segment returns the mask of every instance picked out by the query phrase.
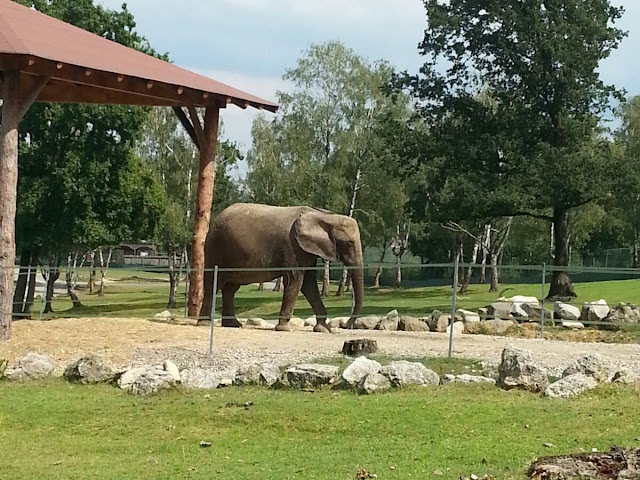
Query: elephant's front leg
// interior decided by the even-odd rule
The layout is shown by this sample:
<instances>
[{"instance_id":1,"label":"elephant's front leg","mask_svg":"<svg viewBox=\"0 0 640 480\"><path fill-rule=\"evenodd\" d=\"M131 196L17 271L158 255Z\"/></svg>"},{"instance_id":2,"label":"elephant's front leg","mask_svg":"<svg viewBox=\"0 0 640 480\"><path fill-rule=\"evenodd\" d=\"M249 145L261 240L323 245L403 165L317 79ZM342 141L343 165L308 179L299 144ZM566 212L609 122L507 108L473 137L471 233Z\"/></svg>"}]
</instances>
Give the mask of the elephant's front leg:
<instances>
[{"instance_id":1,"label":"elephant's front leg","mask_svg":"<svg viewBox=\"0 0 640 480\"><path fill-rule=\"evenodd\" d=\"M283 276L284 290L283 299L279 316L279 321L275 328L276 331L292 331L295 329L290 325L289 321L293 313L297 297L301 289L304 277L302 272L294 272L291 274Z\"/></svg>"},{"instance_id":2,"label":"elephant's front leg","mask_svg":"<svg viewBox=\"0 0 640 480\"><path fill-rule=\"evenodd\" d=\"M329 326L326 322L327 316L327 312L323 302L318 288L315 271L310 270L310 271L305 272L304 281L302 287L302 292L310 304L315 314L317 322L313 332L326 333L331 333L331 330Z\"/></svg>"},{"instance_id":3,"label":"elephant's front leg","mask_svg":"<svg viewBox=\"0 0 640 480\"><path fill-rule=\"evenodd\" d=\"M222 289L222 326L225 327L242 328L243 326L235 316L234 301L234 297L240 286L239 284L226 284Z\"/></svg>"}]
</instances>

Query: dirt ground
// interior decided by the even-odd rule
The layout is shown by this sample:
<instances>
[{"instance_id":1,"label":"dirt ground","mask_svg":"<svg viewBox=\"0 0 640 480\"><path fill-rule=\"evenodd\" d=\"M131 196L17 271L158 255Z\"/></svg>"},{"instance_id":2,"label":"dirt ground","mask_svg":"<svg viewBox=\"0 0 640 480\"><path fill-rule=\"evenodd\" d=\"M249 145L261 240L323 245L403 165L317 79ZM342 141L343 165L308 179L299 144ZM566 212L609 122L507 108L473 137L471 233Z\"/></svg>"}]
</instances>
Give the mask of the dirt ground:
<instances>
[{"instance_id":1,"label":"dirt ground","mask_svg":"<svg viewBox=\"0 0 640 480\"><path fill-rule=\"evenodd\" d=\"M213 357L208 357L209 328L183 324L173 324L137 319L88 318L84 319L61 319L49 321L20 321L14 323L12 341L0 343L0 358L8 359L10 364L30 351L48 354L58 363L57 372L61 373L65 365L85 354L93 353L103 357L119 368L160 363L169 358L181 368L199 366L227 369L254 362L271 362L282 365L339 354L345 339L360 337L377 339L379 353L397 357L447 356L448 338L447 334L348 330L337 330L331 335L314 333L308 328L293 332L276 332L272 330L214 328ZM499 362L502 349L508 344L530 350L538 363L550 369L550 373L555 374L573 359L584 353L598 353L610 359L617 365L640 370L640 345L583 343L473 335L454 337L453 356L486 361L493 364Z\"/></svg>"}]
</instances>

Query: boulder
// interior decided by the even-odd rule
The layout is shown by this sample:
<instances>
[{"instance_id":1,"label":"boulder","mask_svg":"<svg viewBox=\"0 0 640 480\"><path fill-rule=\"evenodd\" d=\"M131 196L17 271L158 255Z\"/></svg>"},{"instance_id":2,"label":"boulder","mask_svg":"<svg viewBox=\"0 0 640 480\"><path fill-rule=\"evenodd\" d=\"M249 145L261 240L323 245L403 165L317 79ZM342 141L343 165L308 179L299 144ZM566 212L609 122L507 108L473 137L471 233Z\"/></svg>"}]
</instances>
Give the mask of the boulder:
<instances>
[{"instance_id":1,"label":"boulder","mask_svg":"<svg viewBox=\"0 0 640 480\"><path fill-rule=\"evenodd\" d=\"M428 324L430 331L435 332L441 333L445 333L450 322L450 315L446 314L441 314L437 317L432 316L429 320Z\"/></svg>"},{"instance_id":2,"label":"boulder","mask_svg":"<svg viewBox=\"0 0 640 480\"><path fill-rule=\"evenodd\" d=\"M331 365L307 364L300 365L292 366L287 369L282 376L280 382L283 385L289 386L302 389L308 388L312 388L324 385L331 385L338 379L338 367Z\"/></svg>"},{"instance_id":3,"label":"boulder","mask_svg":"<svg viewBox=\"0 0 640 480\"><path fill-rule=\"evenodd\" d=\"M121 375L117 382L120 388L128 391L134 394L146 396L157 392L163 389L167 389L173 387L177 383L171 374L163 369L161 366L155 366L153 367L136 368L128 371Z\"/></svg>"},{"instance_id":4,"label":"boulder","mask_svg":"<svg viewBox=\"0 0 640 480\"><path fill-rule=\"evenodd\" d=\"M18 360L13 368L7 368L5 371L5 375L7 379L14 380L35 379L44 378L51 375L55 368L55 363L49 356L31 352Z\"/></svg>"},{"instance_id":5,"label":"boulder","mask_svg":"<svg viewBox=\"0 0 640 480\"><path fill-rule=\"evenodd\" d=\"M165 310L165 311L158 313L154 315L154 318L161 320L169 321L173 319L173 315L169 310Z\"/></svg>"},{"instance_id":6,"label":"boulder","mask_svg":"<svg viewBox=\"0 0 640 480\"><path fill-rule=\"evenodd\" d=\"M504 302L508 302L512 304L516 303L519 304L525 304L525 303L534 305L539 303L538 298L533 296L516 295L510 298L500 297L497 301Z\"/></svg>"},{"instance_id":7,"label":"boulder","mask_svg":"<svg viewBox=\"0 0 640 480\"><path fill-rule=\"evenodd\" d=\"M545 396L553 398L569 398L577 395L587 390L594 389L599 383L591 376L586 375L582 373L574 373L563 378L549 385L544 392Z\"/></svg>"},{"instance_id":8,"label":"boulder","mask_svg":"<svg viewBox=\"0 0 640 480\"><path fill-rule=\"evenodd\" d=\"M599 383L606 382L610 380L614 373L612 364L607 360L598 354L589 353L578 358L573 362L563 371L562 376L564 378L579 373L592 377Z\"/></svg>"},{"instance_id":9,"label":"boulder","mask_svg":"<svg viewBox=\"0 0 640 480\"><path fill-rule=\"evenodd\" d=\"M391 331L397 331L400 321L399 317L387 317L381 319L378 323L375 328L376 330Z\"/></svg>"},{"instance_id":10,"label":"boulder","mask_svg":"<svg viewBox=\"0 0 640 480\"><path fill-rule=\"evenodd\" d=\"M465 327L465 323L461 321L457 321L453 323L453 335L456 336L460 335L464 333ZM450 330L451 326L448 326L446 330L446 334L450 334Z\"/></svg>"},{"instance_id":11,"label":"boulder","mask_svg":"<svg viewBox=\"0 0 640 480\"><path fill-rule=\"evenodd\" d=\"M524 310L523 305L525 304L519 303L512 303L510 310L511 315L519 322L525 322L529 320L529 314Z\"/></svg>"},{"instance_id":12,"label":"boulder","mask_svg":"<svg viewBox=\"0 0 640 480\"><path fill-rule=\"evenodd\" d=\"M627 368L624 368L617 371L613 376L611 380L612 383L629 385L637 383L639 380L638 374Z\"/></svg>"},{"instance_id":13,"label":"boulder","mask_svg":"<svg viewBox=\"0 0 640 480\"><path fill-rule=\"evenodd\" d=\"M585 328L584 324L578 321L565 320L561 320L561 325L563 328L576 330Z\"/></svg>"},{"instance_id":14,"label":"boulder","mask_svg":"<svg viewBox=\"0 0 640 480\"><path fill-rule=\"evenodd\" d=\"M289 321L289 325L293 326L292 327L297 329L304 328L305 324L304 320L298 317L291 317Z\"/></svg>"},{"instance_id":15,"label":"boulder","mask_svg":"<svg viewBox=\"0 0 640 480\"><path fill-rule=\"evenodd\" d=\"M522 306L522 310L527 314L529 321L539 321L541 318L543 309L540 304L535 304L523 303ZM544 313L545 322L553 320L553 312L545 308Z\"/></svg>"},{"instance_id":16,"label":"boulder","mask_svg":"<svg viewBox=\"0 0 640 480\"><path fill-rule=\"evenodd\" d=\"M353 324L353 328L356 329L372 330L376 328L376 327L383 317L373 315L371 316L366 316L357 318Z\"/></svg>"},{"instance_id":17,"label":"boulder","mask_svg":"<svg viewBox=\"0 0 640 480\"><path fill-rule=\"evenodd\" d=\"M488 320L475 323L469 323L465 324L465 332L472 334L499 335L503 335L511 328L515 327L516 325L515 321L509 320L494 319L492 320Z\"/></svg>"},{"instance_id":18,"label":"boulder","mask_svg":"<svg viewBox=\"0 0 640 480\"><path fill-rule=\"evenodd\" d=\"M640 322L640 311L637 306L623 303L620 303L611 309L610 313L605 319L605 321L615 324L634 324Z\"/></svg>"},{"instance_id":19,"label":"boulder","mask_svg":"<svg viewBox=\"0 0 640 480\"><path fill-rule=\"evenodd\" d=\"M478 309L478 315L481 321L485 321L488 317L488 308L485 308L483 307Z\"/></svg>"},{"instance_id":20,"label":"boulder","mask_svg":"<svg viewBox=\"0 0 640 480\"><path fill-rule=\"evenodd\" d=\"M577 321L581 318L581 311L576 307L570 304L556 301L553 308L555 313L556 317L562 320Z\"/></svg>"},{"instance_id":21,"label":"boulder","mask_svg":"<svg viewBox=\"0 0 640 480\"><path fill-rule=\"evenodd\" d=\"M476 313L466 310L462 309L458 309L456 312L456 316L460 316L461 317L463 322L479 322L480 320L480 315Z\"/></svg>"},{"instance_id":22,"label":"boulder","mask_svg":"<svg viewBox=\"0 0 640 480\"><path fill-rule=\"evenodd\" d=\"M506 320L511 319L511 303L507 302L493 302L487 309L487 318L498 319Z\"/></svg>"},{"instance_id":23,"label":"boulder","mask_svg":"<svg viewBox=\"0 0 640 480\"><path fill-rule=\"evenodd\" d=\"M260 328L268 328L272 325L270 323L265 320L261 318L248 318L246 324L248 326Z\"/></svg>"},{"instance_id":24,"label":"boulder","mask_svg":"<svg viewBox=\"0 0 640 480\"><path fill-rule=\"evenodd\" d=\"M370 374L378 373L383 369L380 363L376 361L368 359L364 356L360 356L353 361L350 365L346 367L341 376L340 385L346 388L352 388L357 386L363 378Z\"/></svg>"},{"instance_id":25,"label":"boulder","mask_svg":"<svg viewBox=\"0 0 640 480\"><path fill-rule=\"evenodd\" d=\"M603 322L610 312L610 309L607 303L604 299L597 300L599 301L588 303L588 302L583 305L581 316L581 321L592 322Z\"/></svg>"},{"instance_id":26,"label":"boulder","mask_svg":"<svg viewBox=\"0 0 640 480\"><path fill-rule=\"evenodd\" d=\"M280 370L276 365L270 364L264 364L260 365L250 365L243 367L236 372L233 382L233 384L238 386L251 385L273 386L279 379L281 374Z\"/></svg>"},{"instance_id":27,"label":"boulder","mask_svg":"<svg viewBox=\"0 0 640 480\"><path fill-rule=\"evenodd\" d=\"M402 331L415 332L429 332L430 330L428 324L416 318L407 316L401 316L398 326L398 330Z\"/></svg>"},{"instance_id":28,"label":"boulder","mask_svg":"<svg viewBox=\"0 0 640 480\"><path fill-rule=\"evenodd\" d=\"M382 374L386 376L394 387L404 387L410 385L418 385L422 386L435 385L439 385L440 379L437 374L420 363L401 360L392 362L388 365L382 368Z\"/></svg>"},{"instance_id":29,"label":"boulder","mask_svg":"<svg viewBox=\"0 0 640 480\"><path fill-rule=\"evenodd\" d=\"M191 389L216 389L221 383L221 381L225 376L232 380L235 376L235 372L230 372L226 375L220 372L211 369L195 368L190 369L181 370L181 383L184 388Z\"/></svg>"},{"instance_id":30,"label":"boulder","mask_svg":"<svg viewBox=\"0 0 640 480\"><path fill-rule=\"evenodd\" d=\"M357 394L373 394L381 392L387 390L391 388L391 384L389 379L384 375L380 373L372 373L365 375L357 385Z\"/></svg>"},{"instance_id":31,"label":"boulder","mask_svg":"<svg viewBox=\"0 0 640 480\"><path fill-rule=\"evenodd\" d=\"M317 324L317 320L315 316L311 316L304 321L304 326L307 327L315 327Z\"/></svg>"},{"instance_id":32,"label":"boulder","mask_svg":"<svg viewBox=\"0 0 640 480\"><path fill-rule=\"evenodd\" d=\"M175 363L170 360L166 360L163 364L163 369L171 375L176 382L180 382L181 379L179 370Z\"/></svg>"},{"instance_id":33,"label":"boulder","mask_svg":"<svg viewBox=\"0 0 640 480\"><path fill-rule=\"evenodd\" d=\"M347 324L350 318L348 317L334 317L336 318L329 319L328 318L327 323L332 329L335 328L347 328Z\"/></svg>"},{"instance_id":34,"label":"boulder","mask_svg":"<svg viewBox=\"0 0 640 480\"><path fill-rule=\"evenodd\" d=\"M443 384L456 383L489 383L495 385L496 381L495 379L483 376L478 376L467 374L456 375L448 374L443 375Z\"/></svg>"},{"instance_id":35,"label":"boulder","mask_svg":"<svg viewBox=\"0 0 640 480\"><path fill-rule=\"evenodd\" d=\"M388 318L393 318L398 317L400 316L397 309L394 309L387 313L386 316Z\"/></svg>"},{"instance_id":36,"label":"boulder","mask_svg":"<svg viewBox=\"0 0 640 480\"><path fill-rule=\"evenodd\" d=\"M502 353L501 362L498 368L498 374L497 385L502 388L508 390L516 388L534 392L544 391L548 385L547 371L533 362L531 352L514 347L510 345L505 347Z\"/></svg>"},{"instance_id":37,"label":"boulder","mask_svg":"<svg viewBox=\"0 0 640 480\"><path fill-rule=\"evenodd\" d=\"M65 370L63 375L66 380L72 383L90 384L110 382L114 380L116 373L111 366L107 364L103 358L93 355L87 355L68 365Z\"/></svg>"},{"instance_id":38,"label":"boulder","mask_svg":"<svg viewBox=\"0 0 640 480\"><path fill-rule=\"evenodd\" d=\"M353 340L348 340L343 343L342 354L349 356L357 357L362 355L376 353L378 349L377 345L377 341L374 339L351 339Z\"/></svg>"}]
</instances>

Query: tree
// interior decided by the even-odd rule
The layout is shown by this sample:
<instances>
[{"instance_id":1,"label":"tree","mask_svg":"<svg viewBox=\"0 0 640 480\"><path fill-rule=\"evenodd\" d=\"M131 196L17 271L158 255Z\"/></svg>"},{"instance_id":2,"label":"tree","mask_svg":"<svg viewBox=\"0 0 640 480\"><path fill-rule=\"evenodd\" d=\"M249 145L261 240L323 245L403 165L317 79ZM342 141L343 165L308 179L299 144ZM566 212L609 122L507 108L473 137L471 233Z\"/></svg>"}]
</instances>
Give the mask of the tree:
<instances>
[{"instance_id":1,"label":"tree","mask_svg":"<svg viewBox=\"0 0 640 480\"><path fill-rule=\"evenodd\" d=\"M17 244L21 252L21 264L37 262L40 257L49 258L47 309L50 305L53 283L60 273L60 264L72 251L74 256L87 249L109 248L124 239L143 238L154 230L158 214L162 207L151 173L143 167L132 152L148 110L138 107L46 104L35 104L21 123L20 171L16 225ZM53 16L102 36L149 53L153 53L144 39L135 32L135 22L125 6L121 11L107 10L89 0L62 0L46 1L21 1ZM35 281L20 275L15 297L16 313L30 314L33 296L32 288L26 291L26 282L35 286ZM67 272L67 288L74 305L79 305L73 289L72 275ZM67 261L67 266L75 264Z\"/></svg>"},{"instance_id":2,"label":"tree","mask_svg":"<svg viewBox=\"0 0 640 480\"><path fill-rule=\"evenodd\" d=\"M440 191L442 201L453 204L470 219L527 215L553 222L555 240L554 265L568 265L569 211L601 197L609 191L608 172L613 160L608 143L597 136L598 121L607 109L610 96L620 94L614 87L604 84L597 71L598 66L618 45L626 34L613 26L623 13L622 8L613 7L608 0L569 0L562 2L508 0L500 2L480 2L465 0L443 3L436 0L425 0L429 24L419 50L427 59L419 75L403 77L402 82L419 100L420 114L430 127L428 154L418 158L418 163L429 164L431 191ZM557 272L548 294L552 296L568 293L557 281L562 272ZM476 100L483 89L489 92L492 103ZM438 68L443 60L447 69Z\"/></svg>"}]
</instances>

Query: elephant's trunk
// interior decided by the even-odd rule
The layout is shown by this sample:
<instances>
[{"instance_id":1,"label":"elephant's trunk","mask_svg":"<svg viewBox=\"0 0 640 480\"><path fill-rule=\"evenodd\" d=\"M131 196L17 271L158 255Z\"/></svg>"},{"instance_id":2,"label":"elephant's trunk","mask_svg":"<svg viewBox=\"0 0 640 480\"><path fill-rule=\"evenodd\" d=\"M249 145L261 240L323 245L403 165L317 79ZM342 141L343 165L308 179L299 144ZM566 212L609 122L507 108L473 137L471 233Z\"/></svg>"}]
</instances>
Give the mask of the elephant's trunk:
<instances>
[{"instance_id":1,"label":"elephant's trunk","mask_svg":"<svg viewBox=\"0 0 640 480\"><path fill-rule=\"evenodd\" d=\"M353 305L351 317L349 323L351 326L360 313L362 308L364 293L364 276L362 263L358 263L360 264L354 265L358 268L352 270L351 274L353 293Z\"/></svg>"}]
</instances>

